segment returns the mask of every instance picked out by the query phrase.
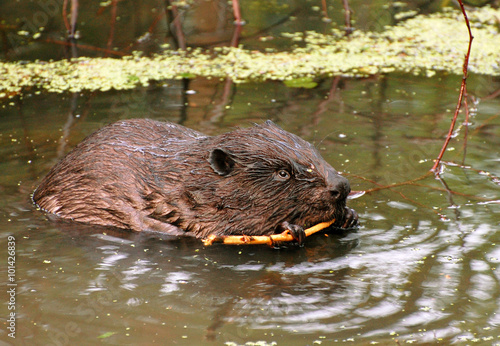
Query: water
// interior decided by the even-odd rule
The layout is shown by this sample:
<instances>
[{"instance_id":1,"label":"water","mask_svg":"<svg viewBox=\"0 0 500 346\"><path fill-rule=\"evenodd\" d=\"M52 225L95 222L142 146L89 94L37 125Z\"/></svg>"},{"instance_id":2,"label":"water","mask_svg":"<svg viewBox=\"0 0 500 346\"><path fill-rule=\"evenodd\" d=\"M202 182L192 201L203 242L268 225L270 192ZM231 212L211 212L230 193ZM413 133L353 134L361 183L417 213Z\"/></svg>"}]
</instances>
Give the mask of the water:
<instances>
[{"instance_id":1,"label":"water","mask_svg":"<svg viewBox=\"0 0 500 346\"><path fill-rule=\"evenodd\" d=\"M178 122L210 135L268 119L316 144L326 160L349 177L353 190L366 190L420 178L428 172L447 132L458 94L460 76L438 75L432 78L395 74L367 79L325 79L316 89L291 89L278 82L235 85L223 81L193 80L185 89L180 81L124 92L25 95L22 99L2 100L0 111L0 261L7 263L7 237L16 237L16 339L9 338L4 327L0 333L0 340L12 344L42 345L91 344L218 344L264 341L281 345L303 345L343 343L364 344L443 343L500 345L500 224L499 187L500 135L499 99L486 97L500 88L500 81L486 76L469 76L469 93L479 98L468 133L466 168L446 165L442 183L430 175L411 184L372 191L348 204L360 213L361 226L357 232L309 237L303 248L290 247L277 250L262 246L204 246L193 238L173 241L50 222L31 205L30 194L53 164L87 135L106 124L125 118L147 117ZM462 163L464 127L460 130L444 157L447 162ZM7 326L9 296L2 294L1 322ZM0 266L2 291L7 291L8 265Z\"/></svg>"}]
</instances>

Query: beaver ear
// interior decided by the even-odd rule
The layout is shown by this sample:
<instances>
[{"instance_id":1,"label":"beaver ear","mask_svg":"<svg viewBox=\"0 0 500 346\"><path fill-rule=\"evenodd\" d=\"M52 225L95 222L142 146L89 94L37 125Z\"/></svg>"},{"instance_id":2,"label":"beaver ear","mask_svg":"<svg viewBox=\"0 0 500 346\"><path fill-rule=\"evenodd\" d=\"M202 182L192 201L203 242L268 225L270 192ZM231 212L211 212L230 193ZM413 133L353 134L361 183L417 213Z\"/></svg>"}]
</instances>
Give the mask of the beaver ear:
<instances>
[{"instance_id":1,"label":"beaver ear","mask_svg":"<svg viewBox=\"0 0 500 346\"><path fill-rule=\"evenodd\" d=\"M233 170L235 162L228 153L221 149L215 149L210 153L209 160L210 164L213 170L217 173L222 176L228 175Z\"/></svg>"}]
</instances>

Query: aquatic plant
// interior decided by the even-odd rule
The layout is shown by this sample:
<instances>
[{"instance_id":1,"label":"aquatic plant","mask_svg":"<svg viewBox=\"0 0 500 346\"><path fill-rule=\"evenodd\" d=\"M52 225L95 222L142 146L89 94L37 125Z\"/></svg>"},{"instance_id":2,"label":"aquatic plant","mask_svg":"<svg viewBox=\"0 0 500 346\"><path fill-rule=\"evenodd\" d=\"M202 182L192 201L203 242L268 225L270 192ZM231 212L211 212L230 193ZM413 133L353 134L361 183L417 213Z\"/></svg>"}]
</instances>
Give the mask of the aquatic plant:
<instances>
[{"instance_id":1,"label":"aquatic plant","mask_svg":"<svg viewBox=\"0 0 500 346\"><path fill-rule=\"evenodd\" d=\"M0 98L34 89L52 92L106 91L113 89L119 90L148 85L152 81L198 77L211 78L230 78L237 83L269 80L288 81L299 79L308 81L327 76L337 76L358 77L398 71L431 76L440 71L455 74L461 74L464 53L467 49L469 37L460 12L455 10L447 10L441 13L417 16L390 27L381 32L369 32L355 31L347 37L341 30L334 30L328 35L311 32L286 34L293 49L288 51L272 52L248 50L242 46L222 48L206 51L199 49L189 49L185 51L174 51L165 49L164 53L147 58L138 53L118 59L106 58L82 58L60 61L0 62ZM471 12L470 17L474 32L474 48L469 60L469 72L500 76L500 37L498 30L500 10L485 7ZM294 45L301 41L301 48ZM311 87L315 83L305 83ZM292 86L297 83L287 83Z\"/></svg>"}]
</instances>

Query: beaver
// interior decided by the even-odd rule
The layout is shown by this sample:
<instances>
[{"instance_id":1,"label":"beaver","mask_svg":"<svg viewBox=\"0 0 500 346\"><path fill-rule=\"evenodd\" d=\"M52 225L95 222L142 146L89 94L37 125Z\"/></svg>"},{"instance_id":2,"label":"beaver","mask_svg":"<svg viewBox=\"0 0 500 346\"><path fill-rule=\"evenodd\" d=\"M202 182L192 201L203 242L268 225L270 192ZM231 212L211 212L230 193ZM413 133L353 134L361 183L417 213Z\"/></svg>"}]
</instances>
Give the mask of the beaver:
<instances>
[{"instance_id":1,"label":"beaver","mask_svg":"<svg viewBox=\"0 0 500 346\"><path fill-rule=\"evenodd\" d=\"M133 119L119 121L104 127L86 138L53 167L33 194L33 200L40 209L62 218L90 224L140 231L160 232L175 236L186 235L203 238L209 235L270 235L289 229L297 242L302 243L305 237L304 227L335 218L334 227L349 228L357 225L358 217L355 211L345 206L350 189L349 182L326 162L312 144L282 129L271 121L215 136L209 136L177 124L146 119Z\"/></svg>"}]
</instances>

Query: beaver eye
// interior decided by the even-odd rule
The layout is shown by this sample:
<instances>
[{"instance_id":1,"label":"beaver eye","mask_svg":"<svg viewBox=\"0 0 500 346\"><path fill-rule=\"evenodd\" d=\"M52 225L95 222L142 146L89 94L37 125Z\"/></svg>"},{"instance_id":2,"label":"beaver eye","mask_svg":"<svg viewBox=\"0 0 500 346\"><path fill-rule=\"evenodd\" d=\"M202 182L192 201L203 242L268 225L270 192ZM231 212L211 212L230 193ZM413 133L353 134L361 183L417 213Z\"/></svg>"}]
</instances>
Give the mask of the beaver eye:
<instances>
[{"instance_id":1,"label":"beaver eye","mask_svg":"<svg viewBox=\"0 0 500 346\"><path fill-rule=\"evenodd\" d=\"M278 177L282 180L288 180L290 177L290 173L286 170L282 169L277 172Z\"/></svg>"}]
</instances>

